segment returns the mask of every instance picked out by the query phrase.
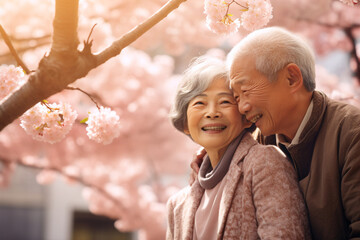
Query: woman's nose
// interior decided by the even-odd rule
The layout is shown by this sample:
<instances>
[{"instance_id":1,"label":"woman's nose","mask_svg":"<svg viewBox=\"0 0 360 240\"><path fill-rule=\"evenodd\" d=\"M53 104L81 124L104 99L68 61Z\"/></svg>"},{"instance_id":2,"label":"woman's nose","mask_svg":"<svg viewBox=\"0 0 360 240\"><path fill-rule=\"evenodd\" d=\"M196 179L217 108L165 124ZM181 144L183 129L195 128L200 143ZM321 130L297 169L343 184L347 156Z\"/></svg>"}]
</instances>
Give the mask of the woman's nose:
<instances>
[{"instance_id":1,"label":"woman's nose","mask_svg":"<svg viewBox=\"0 0 360 240\"><path fill-rule=\"evenodd\" d=\"M214 106L209 106L209 107L205 115L206 118L219 118L221 115L220 111Z\"/></svg>"}]
</instances>

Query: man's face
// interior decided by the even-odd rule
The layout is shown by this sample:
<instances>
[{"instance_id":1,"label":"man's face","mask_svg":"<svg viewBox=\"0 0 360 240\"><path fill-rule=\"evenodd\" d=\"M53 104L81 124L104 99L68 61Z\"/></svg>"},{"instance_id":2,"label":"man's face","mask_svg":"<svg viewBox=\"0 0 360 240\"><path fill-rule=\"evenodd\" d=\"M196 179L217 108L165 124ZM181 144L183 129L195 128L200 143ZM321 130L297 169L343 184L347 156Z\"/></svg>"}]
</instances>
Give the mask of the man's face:
<instances>
[{"instance_id":1,"label":"man's face","mask_svg":"<svg viewBox=\"0 0 360 240\"><path fill-rule=\"evenodd\" d=\"M256 70L254 59L247 57L237 57L233 63L230 70L230 79L231 87L233 90L235 99L238 103L239 112L245 115L247 119L256 125L262 132L266 136L278 133L283 133L284 128L286 128L286 122L288 111L287 97L289 93L286 87L286 81L284 81L283 69L279 71L277 81L272 82L263 74Z\"/></svg>"}]
</instances>

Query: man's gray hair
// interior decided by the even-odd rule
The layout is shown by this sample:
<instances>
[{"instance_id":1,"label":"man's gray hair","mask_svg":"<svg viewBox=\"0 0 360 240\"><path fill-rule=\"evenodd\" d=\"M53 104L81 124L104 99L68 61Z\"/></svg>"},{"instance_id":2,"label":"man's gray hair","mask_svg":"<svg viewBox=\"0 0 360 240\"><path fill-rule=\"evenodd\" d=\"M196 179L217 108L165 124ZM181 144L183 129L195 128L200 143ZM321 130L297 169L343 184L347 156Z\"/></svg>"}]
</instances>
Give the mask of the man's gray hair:
<instances>
[{"instance_id":1,"label":"man's gray hair","mask_svg":"<svg viewBox=\"0 0 360 240\"><path fill-rule=\"evenodd\" d=\"M223 78L229 83L228 73L225 61L214 57L206 56L201 56L192 61L190 65L185 71L176 91L175 100L171 108L170 115L170 119L175 128L183 133L187 125L187 110L189 102L194 98L206 90L216 78Z\"/></svg>"},{"instance_id":2,"label":"man's gray hair","mask_svg":"<svg viewBox=\"0 0 360 240\"><path fill-rule=\"evenodd\" d=\"M314 90L316 86L315 79L315 59L313 51L304 39L280 27L269 27L252 32L240 41L230 52L227 59L227 64L230 69L232 63L239 57L253 57L255 60L256 70L262 73L269 78L270 81L275 81L277 76L278 71L285 67L287 64L292 63L296 64L300 69L303 77L304 87L310 92Z\"/></svg>"}]
</instances>

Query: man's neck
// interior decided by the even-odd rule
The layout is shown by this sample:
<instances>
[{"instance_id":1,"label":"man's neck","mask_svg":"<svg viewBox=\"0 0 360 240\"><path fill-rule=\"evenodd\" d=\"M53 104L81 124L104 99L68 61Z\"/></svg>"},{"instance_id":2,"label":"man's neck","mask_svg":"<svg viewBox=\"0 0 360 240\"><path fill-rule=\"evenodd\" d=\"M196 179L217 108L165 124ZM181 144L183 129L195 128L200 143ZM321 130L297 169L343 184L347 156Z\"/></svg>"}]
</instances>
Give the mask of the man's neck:
<instances>
[{"instance_id":1,"label":"man's neck","mask_svg":"<svg viewBox=\"0 0 360 240\"><path fill-rule=\"evenodd\" d=\"M290 121L292 124L289 129L288 134L278 134L282 136L277 140L290 144L294 144L298 143L301 133L309 119L310 118L313 106L312 99L312 93L311 95L307 95L309 96L300 102L304 102L304 104L298 104L296 110L294 114L294 119Z\"/></svg>"}]
</instances>

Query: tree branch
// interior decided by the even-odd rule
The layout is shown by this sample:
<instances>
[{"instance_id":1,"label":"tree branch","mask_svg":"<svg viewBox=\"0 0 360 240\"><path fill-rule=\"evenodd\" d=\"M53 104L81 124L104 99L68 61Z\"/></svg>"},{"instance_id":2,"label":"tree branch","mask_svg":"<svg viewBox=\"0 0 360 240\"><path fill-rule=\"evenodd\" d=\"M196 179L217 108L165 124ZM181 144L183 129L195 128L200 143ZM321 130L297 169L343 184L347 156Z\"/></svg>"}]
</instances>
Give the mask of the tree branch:
<instances>
[{"instance_id":1,"label":"tree branch","mask_svg":"<svg viewBox=\"0 0 360 240\"><path fill-rule=\"evenodd\" d=\"M30 50L36 49L45 45L47 45L51 44L50 40L49 42L45 42L37 43L37 44L33 46L29 46L25 47L17 48L17 53L21 55L23 53ZM10 53L7 53L0 55L0 62L7 62L11 59L12 61L13 55L10 51Z\"/></svg>"},{"instance_id":2,"label":"tree branch","mask_svg":"<svg viewBox=\"0 0 360 240\"><path fill-rule=\"evenodd\" d=\"M47 170L59 173L60 174L65 177L67 177L81 184L86 187L88 187L97 191L103 195L111 201L117 206L125 212L126 211L124 206L114 197L103 189L98 186L97 186L86 181L86 180L79 176L73 175L66 173L59 168L56 167L42 166L34 164L27 164L23 163L20 159L15 162L9 160L4 158L0 158L0 161L6 164L17 164L25 167L42 170ZM112 218L115 220L118 218ZM111 216L106 216L109 217Z\"/></svg>"},{"instance_id":3,"label":"tree branch","mask_svg":"<svg viewBox=\"0 0 360 240\"><path fill-rule=\"evenodd\" d=\"M179 7L181 3L185 2L187 0L170 0L160 9L148 19L137 26L124 35L116 41L109 47L96 56L96 62L97 66L102 64L111 58L117 56L122 50L124 48L129 45L136 40L142 35L163 19L171 12Z\"/></svg>"},{"instance_id":4,"label":"tree branch","mask_svg":"<svg viewBox=\"0 0 360 240\"><path fill-rule=\"evenodd\" d=\"M54 31L53 34L53 40L51 50L53 52L64 53L71 53L76 54L77 48L79 42L77 34L78 18L78 0L56 0L55 18L53 22Z\"/></svg>"},{"instance_id":5,"label":"tree branch","mask_svg":"<svg viewBox=\"0 0 360 240\"><path fill-rule=\"evenodd\" d=\"M101 110L100 109L100 108L97 102L92 95L81 89L77 87L73 87L69 86L64 89L71 90L77 90L83 93L88 96L95 105L96 105L97 109Z\"/></svg>"},{"instance_id":6,"label":"tree branch","mask_svg":"<svg viewBox=\"0 0 360 240\"><path fill-rule=\"evenodd\" d=\"M352 48L350 53L352 58L355 60L356 66L355 70L353 72L354 75L357 79L359 84L360 82L360 60L357 53L356 44L356 40L354 36L352 30L354 29L351 27L347 27L349 28L344 28L343 30L348 38L349 38L350 42L351 42Z\"/></svg>"},{"instance_id":7,"label":"tree branch","mask_svg":"<svg viewBox=\"0 0 360 240\"><path fill-rule=\"evenodd\" d=\"M13 36L9 36L10 40L13 42L19 43L26 42L26 43L30 41L42 42L43 41L50 42L51 34L45 34L45 35L38 37L32 37L22 38L18 38Z\"/></svg>"},{"instance_id":8,"label":"tree branch","mask_svg":"<svg viewBox=\"0 0 360 240\"><path fill-rule=\"evenodd\" d=\"M130 44L167 16L171 12L180 6L180 4L187 0L170 0L158 11L151 17L130 31L97 56L93 55L90 50L81 52L77 51L78 40L77 35L77 20L78 0L56 0L56 11L54 23L54 31L53 42L50 54L43 57L36 72L29 75L29 79L21 88L10 95L0 106L0 131L34 105L38 102L43 100L63 90L70 84L81 78L86 76L88 72L120 53L122 49Z\"/></svg>"},{"instance_id":9,"label":"tree branch","mask_svg":"<svg viewBox=\"0 0 360 240\"><path fill-rule=\"evenodd\" d=\"M28 74L30 73L30 71L26 65L20 58L18 54L12 44L9 37L4 29L0 23L0 32L11 53L14 57L19 66L21 66L25 73Z\"/></svg>"},{"instance_id":10,"label":"tree branch","mask_svg":"<svg viewBox=\"0 0 360 240\"><path fill-rule=\"evenodd\" d=\"M356 64L356 68L353 72L353 76L355 76L356 77L358 82L360 83L360 59L357 52L356 47L356 40L354 36L352 31L357 28L360 28L360 24L352 24L348 26L343 26L340 24L332 24L311 19L307 19L299 18L297 20L305 21L311 24L315 24L324 27L332 29L338 29L344 32L346 36L349 40L351 44L352 48L350 52L350 56L354 59Z\"/></svg>"}]
</instances>

